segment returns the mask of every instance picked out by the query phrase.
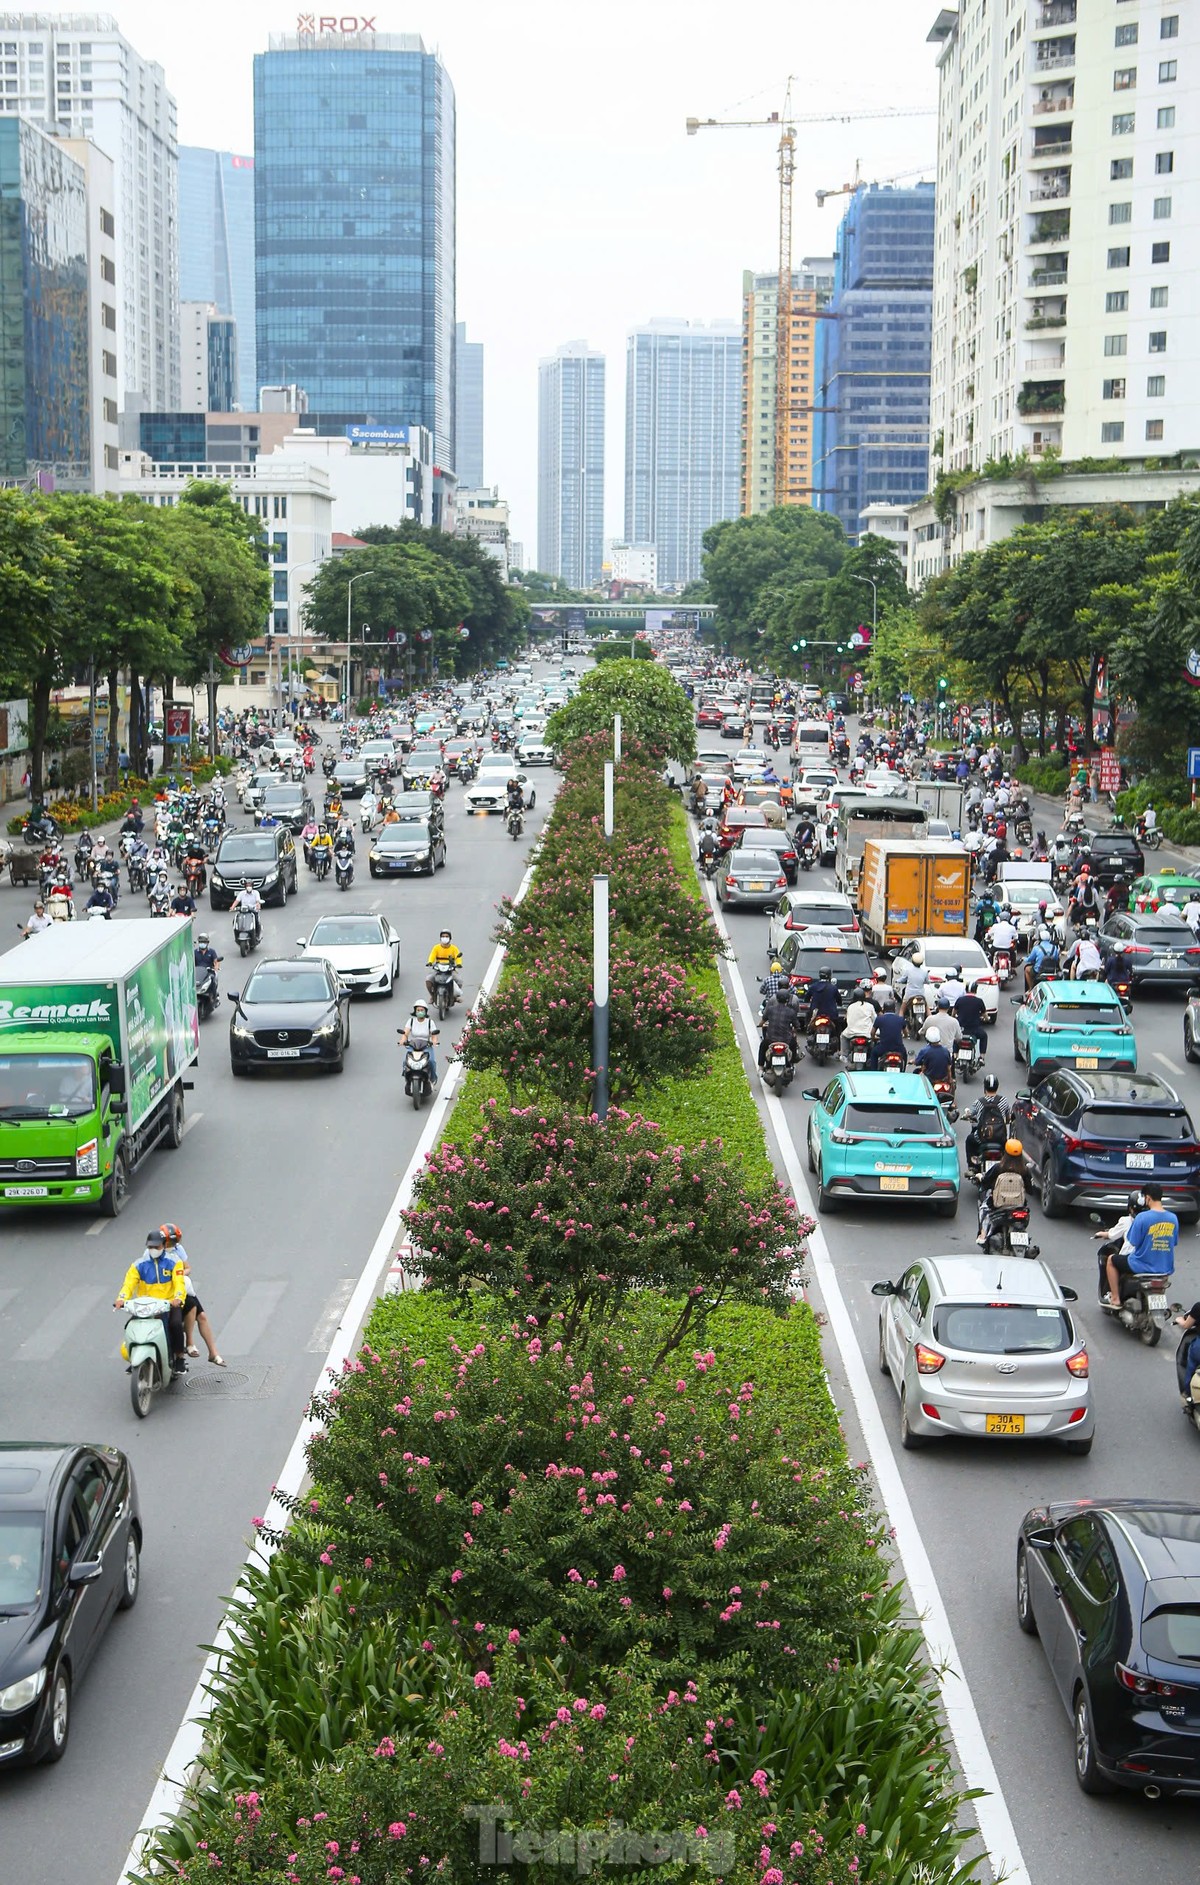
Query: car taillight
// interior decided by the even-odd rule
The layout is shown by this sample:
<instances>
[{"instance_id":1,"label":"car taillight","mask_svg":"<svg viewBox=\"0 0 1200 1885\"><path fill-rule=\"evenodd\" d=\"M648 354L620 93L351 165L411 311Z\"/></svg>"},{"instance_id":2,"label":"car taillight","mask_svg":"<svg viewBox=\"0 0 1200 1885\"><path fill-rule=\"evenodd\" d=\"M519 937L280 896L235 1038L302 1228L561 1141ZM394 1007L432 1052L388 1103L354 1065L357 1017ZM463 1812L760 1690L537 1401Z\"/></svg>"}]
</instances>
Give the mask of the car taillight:
<instances>
[{"instance_id":1,"label":"car taillight","mask_svg":"<svg viewBox=\"0 0 1200 1885\"><path fill-rule=\"evenodd\" d=\"M1065 1365L1069 1373L1078 1378L1087 1378L1089 1374L1089 1359L1086 1348L1067 1358Z\"/></svg>"},{"instance_id":2,"label":"car taillight","mask_svg":"<svg viewBox=\"0 0 1200 1885\"><path fill-rule=\"evenodd\" d=\"M787 881L785 876L781 873L776 882L776 888L786 888Z\"/></svg>"},{"instance_id":3,"label":"car taillight","mask_svg":"<svg viewBox=\"0 0 1200 1885\"><path fill-rule=\"evenodd\" d=\"M1175 1685L1157 1680L1126 1665L1118 1662L1115 1666L1115 1671L1118 1681L1122 1687L1131 1693L1144 1696L1172 1697L1182 1691Z\"/></svg>"},{"instance_id":4,"label":"car taillight","mask_svg":"<svg viewBox=\"0 0 1200 1885\"><path fill-rule=\"evenodd\" d=\"M1102 1152L1107 1149L1105 1143L1067 1135L1063 1142L1065 1153L1072 1154L1079 1152L1092 1153Z\"/></svg>"},{"instance_id":5,"label":"car taillight","mask_svg":"<svg viewBox=\"0 0 1200 1885\"><path fill-rule=\"evenodd\" d=\"M915 1346L915 1359L918 1373L925 1375L935 1374L943 1367L946 1359L941 1353L918 1342Z\"/></svg>"},{"instance_id":6,"label":"car taillight","mask_svg":"<svg viewBox=\"0 0 1200 1885\"><path fill-rule=\"evenodd\" d=\"M977 988L981 986L989 986L993 987L998 986L998 977L992 973L979 975L976 979L975 986Z\"/></svg>"},{"instance_id":7,"label":"car taillight","mask_svg":"<svg viewBox=\"0 0 1200 1885\"><path fill-rule=\"evenodd\" d=\"M1152 954L1153 950L1150 946L1126 943L1124 946L1124 952L1130 954Z\"/></svg>"}]
</instances>

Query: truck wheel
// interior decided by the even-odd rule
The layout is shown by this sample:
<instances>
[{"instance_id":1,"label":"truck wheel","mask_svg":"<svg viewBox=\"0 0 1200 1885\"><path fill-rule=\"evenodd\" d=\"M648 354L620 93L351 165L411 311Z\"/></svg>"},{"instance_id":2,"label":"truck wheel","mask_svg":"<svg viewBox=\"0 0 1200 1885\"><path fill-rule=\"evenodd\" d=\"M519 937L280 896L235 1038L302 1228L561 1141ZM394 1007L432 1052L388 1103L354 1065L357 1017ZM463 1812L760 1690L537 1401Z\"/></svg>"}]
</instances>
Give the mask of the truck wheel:
<instances>
[{"instance_id":1,"label":"truck wheel","mask_svg":"<svg viewBox=\"0 0 1200 1885\"><path fill-rule=\"evenodd\" d=\"M181 1144L184 1133L184 1100L182 1091L176 1088L169 1101L168 1128L162 1144L169 1149L178 1149Z\"/></svg>"},{"instance_id":2,"label":"truck wheel","mask_svg":"<svg viewBox=\"0 0 1200 1885\"><path fill-rule=\"evenodd\" d=\"M114 1219L119 1216L128 1198L129 1176L127 1156L122 1146L115 1154L111 1175L102 1195L102 1208L104 1215Z\"/></svg>"}]
</instances>

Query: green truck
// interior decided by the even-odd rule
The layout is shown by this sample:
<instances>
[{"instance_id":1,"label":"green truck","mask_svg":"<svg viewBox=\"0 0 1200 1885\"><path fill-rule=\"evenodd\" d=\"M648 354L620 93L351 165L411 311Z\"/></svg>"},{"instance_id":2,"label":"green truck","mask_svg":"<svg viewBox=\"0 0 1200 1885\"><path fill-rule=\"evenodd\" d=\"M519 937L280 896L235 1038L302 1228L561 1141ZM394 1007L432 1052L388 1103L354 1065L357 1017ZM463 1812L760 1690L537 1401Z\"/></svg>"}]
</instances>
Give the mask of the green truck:
<instances>
[{"instance_id":1,"label":"green truck","mask_svg":"<svg viewBox=\"0 0 1200 1885\"><path fill-rule=\"evenodd\" d=\"M178 1148L183 1136L186 1074L197 1058L199 1034L191 921L185 918L80 921L39 932L0 956L0 1206L90 1205L116 1217L126 1201L132 1176L156 1145Z\"/></svg>"}]
</instances>

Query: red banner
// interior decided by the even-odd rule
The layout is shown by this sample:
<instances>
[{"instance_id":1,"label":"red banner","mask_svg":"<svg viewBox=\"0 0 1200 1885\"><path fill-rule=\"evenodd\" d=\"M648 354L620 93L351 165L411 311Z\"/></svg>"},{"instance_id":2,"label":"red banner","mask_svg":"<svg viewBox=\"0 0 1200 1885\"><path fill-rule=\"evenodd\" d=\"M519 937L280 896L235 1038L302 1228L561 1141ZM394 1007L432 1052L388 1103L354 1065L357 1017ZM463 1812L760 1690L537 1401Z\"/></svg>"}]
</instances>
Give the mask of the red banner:
<instances>
[{"instance_id":1,"label":"red banner","mask_svg":"<svg viewBox=\"0 0 1200 1885\"><path fill-rule=\"evenodd\" d=\"M1105 792L1118 792L1121 787L1121 770L1120 763L1115 747L1106 747L1101 750L1100 761L1100 789Z\"/></svg>"},{"instance_id":2,"label":"red banner","mask_svg":"<svg viewBox=\"0 0 1200 1885\"><path fill-rule=\"evenodd\" d=\"M168 705L165 710L165 730L167 742L190 743L192 708L186 705Z\"/></svg>"}]
</instances>

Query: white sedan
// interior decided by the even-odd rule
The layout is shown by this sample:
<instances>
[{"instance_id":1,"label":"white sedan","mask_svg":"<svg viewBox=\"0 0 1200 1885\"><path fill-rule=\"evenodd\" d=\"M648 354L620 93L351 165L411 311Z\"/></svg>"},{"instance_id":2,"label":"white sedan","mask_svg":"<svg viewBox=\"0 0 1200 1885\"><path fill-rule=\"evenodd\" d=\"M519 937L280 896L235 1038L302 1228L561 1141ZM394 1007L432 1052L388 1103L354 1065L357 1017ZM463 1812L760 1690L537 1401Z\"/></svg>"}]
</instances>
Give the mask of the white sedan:
<instances>
[{"instance_id":1,"label":"white sedan","mask_svg":"<svg viewBox=\"0 0 1200 1885\"><path fill-rule=\"evenodd\" d=\"M751 745L738 750L733 759L733 775L736 780L745 780L765 770L768 762L768 755L766 749Z\"/></svg>"},{"instance_id":2,"label":"white sedan","mask_svg":"<svg viewBox=\"0 0 1200 1885\"><path fill-rule=\"evenodd\" d=\"M350 992L379 993L391 998L400 970L400 935L387 918L373 913L348 913L327 916L318 920L308 937L297 939L302 957L321 957L328 962Z\"/></svg>"},{"instance_id":3,"label":"white sedan","mask_svg":"<svg viewBox=\"0 0 1200 1885\"><path fill-rule=\"evenodd\" d=\"M963 983L967 990L978 994L984 1005L987 1023L994 1023L998 1015L1000 983L982 946L967 938L919 937L905 945L895 958L892 970L893 987L899 995L905 978L904 963L910 959L928 970L928 986L935 991L949 977L953 968L961 968Z\"/></svg>"},{"instance_id":4,"label":"white sedan","mask_svg":"<svg viewBox=\"0 0 1200 1885\"><path fill-rule=\"evenodd\" d=\"M466 788L463 795L464 808L469 812L503 813L507 805L507 788L509 780L515 777L521 783L524 809L531 809L535 802L535 791L528 783L525 774L517 769L515 760L507 759L499 761L485 759L475 781Z\"/></svg>"},{"instance_id":5,"label":"white sedan","mask_svg":"<svg viewBox=\"0 0 1200 1885\"><path fill-rule=\"evenodd\" d=\"M554 749L546 740L543 732L534 732L522 733L516 744L516 757L520 765L552 765L554 756Z\"/></svg>"}]
</instances>

